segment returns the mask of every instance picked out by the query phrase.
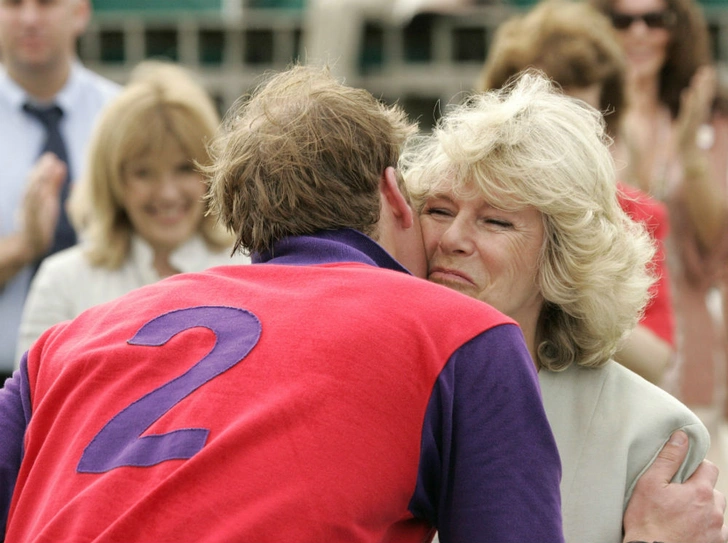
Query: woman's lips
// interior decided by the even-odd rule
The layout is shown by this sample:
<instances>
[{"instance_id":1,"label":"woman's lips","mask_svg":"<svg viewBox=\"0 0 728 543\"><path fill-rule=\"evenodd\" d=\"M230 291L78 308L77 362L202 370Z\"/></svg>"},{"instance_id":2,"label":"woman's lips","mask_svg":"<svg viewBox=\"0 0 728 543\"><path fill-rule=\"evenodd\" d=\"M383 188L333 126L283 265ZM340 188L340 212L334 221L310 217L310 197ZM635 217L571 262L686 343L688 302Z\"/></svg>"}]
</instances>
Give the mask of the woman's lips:
<instances>
[{"instance_id":1,"label":"woman's lips","mask_svg":"<svg viewBox=\"0 0 728 543\"><path fill-rule=\"evenodd\" d=\"M440 267L434 267L429 270L428 279L437 282L449 282L474 284L473 280L465 273L455 269Z\"/></svg>"}]
</instances>

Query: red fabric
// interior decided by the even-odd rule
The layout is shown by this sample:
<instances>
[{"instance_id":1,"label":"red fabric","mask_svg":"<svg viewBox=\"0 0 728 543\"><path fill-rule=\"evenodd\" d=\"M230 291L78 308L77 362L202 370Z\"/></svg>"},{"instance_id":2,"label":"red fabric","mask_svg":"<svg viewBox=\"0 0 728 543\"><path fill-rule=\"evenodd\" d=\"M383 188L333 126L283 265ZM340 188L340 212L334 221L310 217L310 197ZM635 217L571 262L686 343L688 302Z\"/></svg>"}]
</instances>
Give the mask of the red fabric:
<instances>
[{"instance_id":1,"label":"red fabric","mask_svg":"<svg viewBox=\"0 0 728 543\"><path fill-rule=\"evenodd\" d=\"M324 542L427 541L431 526L413 518L407 507L415 489L423 419L433 386L444 363L459 346L481 332L509 320L483 304L421 280L359 263L316 266L243 266L218 268L206 273L175 276L88 311L69 324L60 325L44 335L30 351L28 363L33 415L26 434L25 455L11 509L7 541L187 541ZM210 431L203 449L187 460L168 460L150 467L119 467L103 473L77 473L78 461L106 423L149 393L171 382L206 356L216 343L216 334L206 328L187 328L160 346L132 345L128 341L151 319L197 305L242 307L260 319L262 335L243 361L206 382L150 425L144 435L159 434L185 428L206 428ZM459 328L445 324L463 314ZM195 514L191 516L188 504L194 499Z\"/></svg>"},{"instance_id":2,"label":"red fabric","mask_svg":"<svg viewBox=\"0 0 728 543\"><path fill-rule=\"evenodd\" d=\"M634 220L644 224L656 243L656 252L652 262L653 269L656 273L658 279L651 289L652 298L647 307L640 323L672 346L675 347L675 319L672 301L670 280L665 259L665 249L664 244L669 232L669 220L666 206L638 189L619 183L618 188L618 196L620 204L627 214Z\"/></svg>"}]
</instances>

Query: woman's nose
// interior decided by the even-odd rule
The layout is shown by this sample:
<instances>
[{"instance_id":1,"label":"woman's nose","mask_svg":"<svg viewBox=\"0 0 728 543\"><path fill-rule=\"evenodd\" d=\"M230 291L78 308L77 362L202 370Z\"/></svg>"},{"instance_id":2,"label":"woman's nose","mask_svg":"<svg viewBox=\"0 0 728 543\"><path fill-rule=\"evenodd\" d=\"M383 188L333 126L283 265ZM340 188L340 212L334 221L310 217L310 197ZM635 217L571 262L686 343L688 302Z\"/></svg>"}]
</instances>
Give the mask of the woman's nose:
<instances>
[{"instance_id":1,"label":"woman's nose","mask_svg":"<svg viewBox=\"0 0 728 543\"><path fill-rule=\"evenodd\" d=\"M635 35L641 35L649 33L650 29L642 18L638 18L634 20L628 29L628 32Z\"/></svg>"},{"instance_id":2,"label":"woman's nose","mask_svg":"<svg viewBox=\"0 0 728 543\"><path fill-rule=\"evenodd\" d=\"M167 198L176 198L179 193L179 187L174 176L168 173L165 173L160 176L155 186L158 195Z\"/></svg>"},{"instance_id":3,"label":"woman's nose","mask_svg":"<svg viewBox=\"0 0 728 543\"><path fill-rule=\"evenodd\" d=\"M474 229L465 219L458 216L451 222L440 238L439 245L444 252L451 253L463 253L468 254L472 252L475 246L475 234Z\"/></svg>"}]
</instances>

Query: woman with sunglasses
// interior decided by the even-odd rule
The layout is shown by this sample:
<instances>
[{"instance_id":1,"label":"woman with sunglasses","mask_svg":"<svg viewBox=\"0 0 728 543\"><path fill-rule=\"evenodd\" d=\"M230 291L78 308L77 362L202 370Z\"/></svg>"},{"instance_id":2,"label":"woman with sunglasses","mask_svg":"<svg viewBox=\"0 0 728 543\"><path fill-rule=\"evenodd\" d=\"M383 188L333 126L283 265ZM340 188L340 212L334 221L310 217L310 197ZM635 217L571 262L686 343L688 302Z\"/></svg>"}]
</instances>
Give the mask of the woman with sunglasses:
<instances>
[{"instance_id":1,"label":"woman with sunglasses","mask_svg":"<svg viewBox=\"0 0 728 543\"><path fill-rule=\"evenodd\" d=\"M717 377L726 373L725 329L720 292L721 274L725 274L728 251L728 221L726 217L726 194L728 162L728 110L719 95L716 72L711 59L707 25L695 0L590 0L593 4L610 18L626 56L627 66L627 101L615 147L616 164L626 166L621 178L665 202L668 208L671 230L666 246L667 263L673 285L677 351L672 382L663 383L704 419L716 443L723 407L716 404L726 387Z\"/></svg>"}]
</instances>

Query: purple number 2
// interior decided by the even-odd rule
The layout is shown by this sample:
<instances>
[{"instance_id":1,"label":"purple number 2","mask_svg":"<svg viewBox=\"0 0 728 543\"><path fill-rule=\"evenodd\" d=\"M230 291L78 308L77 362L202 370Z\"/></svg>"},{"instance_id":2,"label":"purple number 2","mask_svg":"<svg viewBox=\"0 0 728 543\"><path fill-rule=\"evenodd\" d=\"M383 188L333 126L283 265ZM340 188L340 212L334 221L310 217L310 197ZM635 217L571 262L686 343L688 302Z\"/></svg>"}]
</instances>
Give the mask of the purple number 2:
<instances>
[{"instance_id":1,"label":"purple number 2","mask_svg":"<svg viewBox=\"0 0 728 543\"><path fill-rule=\"evenodd\" d=\"M197 327L206 327L216 334L216 343L208 354L186 372L147 394L122 410L105 425L86 447L77 467L79 473L100 473L124 466L149 467L171 459L188 459L201 450L206 442L209 430L204 428L184 428L166 433L140 437L142 433L174 406L207 382L221 374L244 359L258 342L262 326L256 316L243 309L220 306L200 306L173 311L159 316L144 324L128 343L133 345L162 346L178 333Z\"/></svg>"}]
</instances>

